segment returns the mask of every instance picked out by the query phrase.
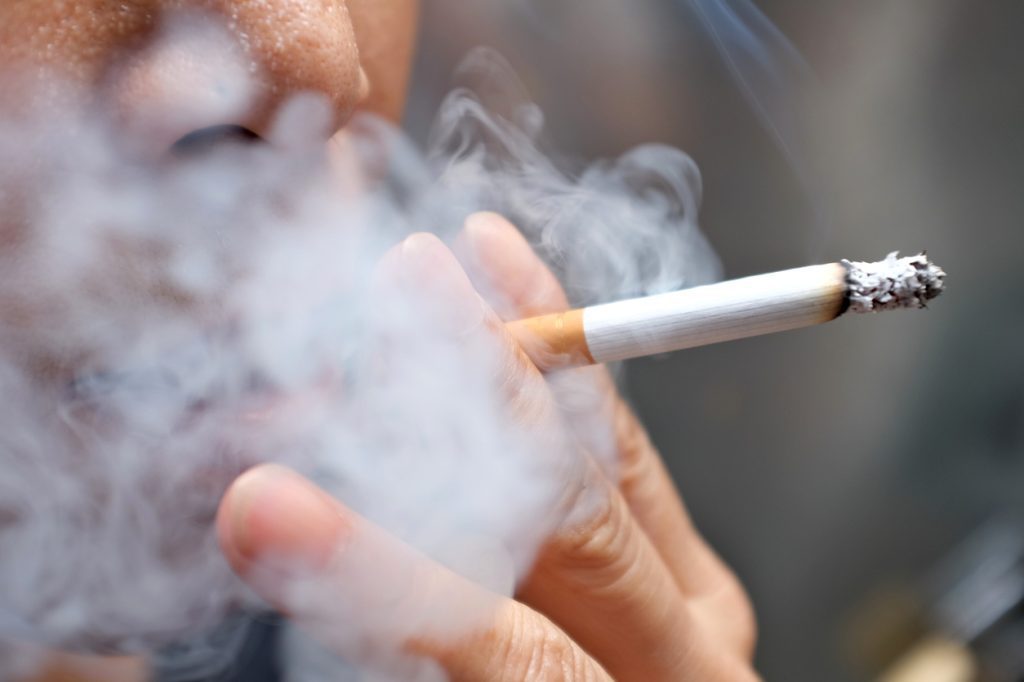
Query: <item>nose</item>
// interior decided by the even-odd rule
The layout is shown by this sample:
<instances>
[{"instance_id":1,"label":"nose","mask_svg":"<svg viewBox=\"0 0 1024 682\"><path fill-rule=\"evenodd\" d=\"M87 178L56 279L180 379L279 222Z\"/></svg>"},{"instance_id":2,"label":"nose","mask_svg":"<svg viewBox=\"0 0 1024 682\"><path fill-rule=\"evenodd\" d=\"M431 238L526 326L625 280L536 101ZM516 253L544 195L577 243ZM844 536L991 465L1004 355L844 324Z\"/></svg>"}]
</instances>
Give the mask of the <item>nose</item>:
<instances>
[{"instance_id":1,"label":"nose","mask_svg":"<svg viewBox=\"0 0 1024 682\"><path fill-rule=\"evenodd\" d=\"M110 82L119 111L131 128L143 131L147 146L155 144L165 149L181 137L201 128L237 124L265 137L284 102L298 93L315 93L328 104L332 120L329 134L343 124L368 93L369 85L360 64L360 55L346 0L176 0L171 10L164 10L149 38L115 68Z\"/></svg>"},{"instance_id":2,"label":"nose","mask_svg":"<svg viewBox=\"0 0 1024 682\"><path fill-rule=\"evenodd\" d=\"M347 0L213 0L213 7L227 22L228 31L239 41L250 70L255 76L256 96L249 124L256 128L262 128L284 100L298 92L314 92L326 97L338 124L346 119L368 92L368 84L361 68L359 51Z\"/></svg>"}]
</instances>

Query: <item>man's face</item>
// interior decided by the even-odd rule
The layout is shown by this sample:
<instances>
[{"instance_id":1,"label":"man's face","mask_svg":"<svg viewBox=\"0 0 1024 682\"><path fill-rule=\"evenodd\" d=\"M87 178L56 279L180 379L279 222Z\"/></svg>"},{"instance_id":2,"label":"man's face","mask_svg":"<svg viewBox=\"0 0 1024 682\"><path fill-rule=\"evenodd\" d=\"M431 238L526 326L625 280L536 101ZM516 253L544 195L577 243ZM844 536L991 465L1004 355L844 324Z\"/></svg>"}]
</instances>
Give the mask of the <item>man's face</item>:
<instances>
[{"instance_id":1,"label":"man's face","mask_svg":"<svg viewBox=\"0 0 1024 682\"><path fill-rule=\"evenodd\" d=\"M3 127L24 100L51 125L74 119L81 107L113 123L103 140L157 162L190 139L216 140L222 132L273 139L273 127L296 94L313 92L328 105L331 118L326 129L315 130L325 138L342 128L357 110L397 119L401 115L415 34L418 0L0 0L0 131L17 138L20 123ZM11 334L25 334L33 359L28 364L46 369L79 363L78 343L59 351L39 346L35 340L48 315L63 319L61 299L78 296L82 285L53 284L50 298L38 287L13 286L9 275L0 288L0 325ZM38 218L22 219L15 197L26 193L44 204L49 187L9 159L0 166L0 255L25 260L13 251L24 233L42 234ZM109 289L131 292L130 266L103 267L98 270ZM59 228L49 221L50 233L63 237L84 231ZM63 155L52 141L49 160ZM5 352L15 342L5 337Z\"/></svg>"},{"instance_id":2,"label":"man's face","mask_svg":"<svg viewBox=\"0 0 1024 682\"><path fill-rule=\"evenodd\" d=\"M204 85L218 82L220 64L206 51L192 49L196 26L206 25L232 52L235 67L241 66L254 82L243 110L231 112L233 120L191 120L182 116L177 128L161 122L153 144L169 144L199 128L235 124L263 136L284 101L297 92L312 91L328 96L339 127L359 108L396 119L402 107L414 34L418 0L3 0L0 4L0 69L29 70L60 78L100 98L135 126L157 130L157 126L139 118L151 117L193 94L200 96ZM181 21L191 21L191 31L168 32L167 27ZM17 98L8 91L3 99Z\"/></svg>"},{"instance_id":3,"label":"man's face","mask_svg":"<svg viewBox=\"0 0 1024 682\"><path fill-rule=\"evenodd\" d=\"M333 153L327 139L360 110L396 119L401 112L416 23L417 0L0 0L0 399L0 450L6 475L0 495L0 538L7 549L26 541L40 552L9 552L32 565L77 566L65 541L39 542L38 537L71 532L99 574L109 570L118 578L56 577L58 597L49 589L30 590L43 604L20 602L18 576L33 574L18 563L0 561L0 608L4 622L26 628L44 642L104 652L165 643L168 634L210 626L246 597L228 584L228 567L213 554L210 522L221 492L240 469L270 456L252 435L275 433L286 412L341 365L334 341L348 337L319 312L349 302L349 278L373 265L368 257L348 269L361 221L345 199L359 191L339 181ZM226 126L264 138L268 144L223 145L203 154L182 153L182 141ZM107 538L112 517L162 519L151 528L105 550L85 538L84 525ZM305 341L335 333L318 347L331 350L307 364L278 323L284 315ZM149 606L149 598L127 598L129 577L144 576L140 589L165 581L172 607ZM321 108L287 109L298 94L311 92L330 106L328 127ZM183 358L186 381L163 381L168 357ZM145 603L144 624L112 613L109 609ZM162 453L152 447L155 425L164 432L179 451ZM9 495L16 490L37 490L46 503L23 504ZM41 482L30 484L8 464L28 461ZM102 514L129 499L141 501L141 512ZM286 373L262 371L269 358Z\"/></svg>"}]
</instances>

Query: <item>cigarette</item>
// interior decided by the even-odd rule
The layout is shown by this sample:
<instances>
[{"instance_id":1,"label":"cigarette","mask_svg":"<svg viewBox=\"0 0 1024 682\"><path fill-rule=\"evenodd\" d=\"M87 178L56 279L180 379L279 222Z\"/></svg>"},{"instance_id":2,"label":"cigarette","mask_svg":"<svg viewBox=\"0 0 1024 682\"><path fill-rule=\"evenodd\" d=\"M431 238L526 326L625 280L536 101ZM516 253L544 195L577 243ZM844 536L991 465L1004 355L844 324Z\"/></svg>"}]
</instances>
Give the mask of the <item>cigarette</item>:
<instances>
[{"instance_id":1,"label":"cigarette","mask_svg":"<svg viewBox=\"0 0 1024 682\"><path fill-rule=\"evenodd\" d=\"M829 322L848 312L864 313L903 308L922 308L943 291L945 272L930 262L924 253L902 258L895 251L882 261L872 263L847 261L798 268L672 292L582 308L508 323L509 330L540 369L548 372L567 368L618 361L801 328Z\"/></svg>"}]
</instances>

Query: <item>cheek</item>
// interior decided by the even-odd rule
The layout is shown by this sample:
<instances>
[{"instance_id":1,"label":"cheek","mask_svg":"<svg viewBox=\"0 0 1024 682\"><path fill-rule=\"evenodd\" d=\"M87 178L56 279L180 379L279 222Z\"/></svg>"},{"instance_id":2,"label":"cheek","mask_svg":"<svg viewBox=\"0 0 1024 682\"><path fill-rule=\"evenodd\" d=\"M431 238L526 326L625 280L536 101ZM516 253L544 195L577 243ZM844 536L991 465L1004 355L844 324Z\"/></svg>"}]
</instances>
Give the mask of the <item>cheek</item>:
<instances>
[{"instance_id":1,"label":"cheek","mask_svg":"<svg viewBox=\"0 0 1024 682\"><path fill-rule=\"evenodd\" d=\"M48 74L55 74L77 85L94 85L103 75L104 64L112 50L145 40L152 30L157 12L157 0L142 0L113 13L107 0L77 0L73 2L56 2L52 0L4 0L0 5L0 65L7 67L19 64L45 68Z\"/></svg>"},{"instance_id":2,"label":"cheek","mask_svg":"<svg viewBox=\"0 0 1024 682\"><path fill-rule=\"evenodd\" d=\"M360 108L395 120L399 119L402 114L415 43L419 4L418 0L348 0L349 10L353 22L360 51L360 61L369 78L371 90L369 100Z\"/></svg>"}]
</instances>

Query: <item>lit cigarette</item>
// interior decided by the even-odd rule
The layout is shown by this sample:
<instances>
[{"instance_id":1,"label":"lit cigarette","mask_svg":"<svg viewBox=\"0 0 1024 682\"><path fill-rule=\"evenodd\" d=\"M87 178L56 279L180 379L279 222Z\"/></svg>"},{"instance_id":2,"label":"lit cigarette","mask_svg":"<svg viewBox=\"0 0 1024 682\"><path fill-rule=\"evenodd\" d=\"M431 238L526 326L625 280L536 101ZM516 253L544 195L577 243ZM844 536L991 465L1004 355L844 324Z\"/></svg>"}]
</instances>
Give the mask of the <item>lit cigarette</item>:
<instances>
[{"instance_id":1,"label":"lit cigarette","mask_svg":"<svg viewBox=\"0 0 1024 682\"><path fill-rule=\"evenodd\" d=\"M836 319L848 311L860 313L902 308L921 308L943 291L945 273L922 254L901 259L895 252L881 262L869 263L848 261L786 270L673 292L583 308L512 322L507 326L534 362L544 371L623 360L816 325Z\"/></svg>"}]
</instances>

